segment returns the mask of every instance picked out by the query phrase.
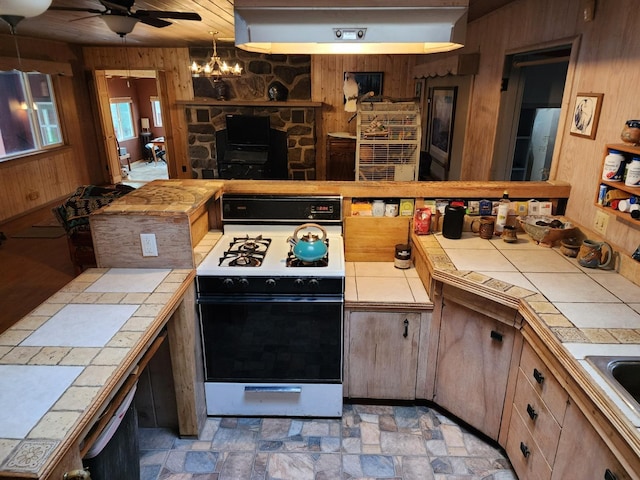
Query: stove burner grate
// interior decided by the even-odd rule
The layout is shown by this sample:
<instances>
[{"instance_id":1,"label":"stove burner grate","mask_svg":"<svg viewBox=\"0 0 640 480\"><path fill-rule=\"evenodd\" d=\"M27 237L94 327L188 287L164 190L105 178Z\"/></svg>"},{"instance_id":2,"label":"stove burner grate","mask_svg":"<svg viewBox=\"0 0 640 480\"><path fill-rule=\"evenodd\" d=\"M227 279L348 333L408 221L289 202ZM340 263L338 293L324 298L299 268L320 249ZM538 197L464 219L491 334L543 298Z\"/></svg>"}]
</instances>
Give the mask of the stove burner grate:
<instances>
[{"instance_id":1,"label":"stove burner grate","mask_svg":"<svg viewBox=\"0 0 640 480\"><path fill-rule=\"evenodd\" d=\"M229 266L248 267L257 267L261 265L262 261L254 256L241 254L236 257L229 262Z\"/></svg>"},{"instance_id":2,"label":"stove burner grate","mask_svg":"<svg viewBox=\"0 0 640 480\"><path fill-rule=\"evenodd\" d=\"M229 243L229 248L224 252L222 257L220 257L219 266L244 267L259 267L262 263L271 241L269 238L264 238L260 235L253 237L246 236L242 237L235 237Z\"/></svg>"}]
</instances>

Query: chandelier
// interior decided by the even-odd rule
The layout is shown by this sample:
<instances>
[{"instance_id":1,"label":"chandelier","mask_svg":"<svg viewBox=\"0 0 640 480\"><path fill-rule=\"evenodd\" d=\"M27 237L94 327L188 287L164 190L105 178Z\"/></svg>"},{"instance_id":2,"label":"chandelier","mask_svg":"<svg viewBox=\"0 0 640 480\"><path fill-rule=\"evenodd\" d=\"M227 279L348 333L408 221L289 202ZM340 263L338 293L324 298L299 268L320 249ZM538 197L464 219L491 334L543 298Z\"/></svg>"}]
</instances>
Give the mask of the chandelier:
<instances>
[{"instance_id":1,"label":"chandelier","mask_svg":"<svg viewBox=\"0 0 640 480\"><path fill-rule=\"evenodd\" d=\"M190 67L193 77L213 77L217 78L224 77L240 76L242 73L242 69L237 62L232 68L225 62L221 60L217 53L216 36L217 32L208 32L212 35L213 47L213 54L208 62L200 64L194 61Z\"/></svg>"}]
</instances>

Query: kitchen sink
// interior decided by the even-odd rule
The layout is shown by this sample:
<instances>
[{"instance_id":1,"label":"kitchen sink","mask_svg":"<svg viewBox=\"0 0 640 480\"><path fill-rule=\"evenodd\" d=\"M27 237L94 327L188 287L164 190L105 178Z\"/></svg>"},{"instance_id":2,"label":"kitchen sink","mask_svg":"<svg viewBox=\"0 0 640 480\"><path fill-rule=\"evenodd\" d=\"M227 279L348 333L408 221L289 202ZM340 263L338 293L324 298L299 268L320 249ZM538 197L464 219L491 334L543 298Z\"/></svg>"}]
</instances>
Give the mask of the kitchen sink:
<instances>
[{"instance_id":1,"label":"kitchen sink","mask_svg":"<svg viewBox=\"0 0 640 480\"><path fill-rule=\"evenodd\" d=\"M619 393L629 407L640 415L640 356L587 356L586 360L598 370L612 387Z\"/></svg>"}]
</instances>

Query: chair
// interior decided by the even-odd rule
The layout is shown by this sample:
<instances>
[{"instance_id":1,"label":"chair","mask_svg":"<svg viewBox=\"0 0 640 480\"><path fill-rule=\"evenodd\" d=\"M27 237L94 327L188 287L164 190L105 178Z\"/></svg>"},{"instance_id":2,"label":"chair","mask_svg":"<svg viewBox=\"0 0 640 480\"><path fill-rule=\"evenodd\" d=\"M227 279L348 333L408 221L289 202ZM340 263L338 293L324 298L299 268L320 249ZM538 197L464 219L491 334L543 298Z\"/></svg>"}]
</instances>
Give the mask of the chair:
<instances>
[{"instance_id":1,"label":"chair","mask_svg":"<svg viewBox=\"0 0 640 480\"><path fill-rule=\"evenodd\" d=\"M159 160L166 162L165 156L167 151L161 149L153 143L146 143L145 146L146 151L150 153L149 157L153 159L156 163ZM151 161L147 162L151 164Z\"/></svg>"},{"instance_id":2,"label":"chair","mask_svg":"<svg viewBox=\"0 0 640 480\"><path fill-rule=\"evenodd\" d=\"M66 231L70 257L77 275L81 273L85 268L97 266L90 229L89 220L89 214L106 205L135 189L127 185L117 185L113 187L101 187L93 185L80 186L62 205L52 209L53 214Z\"/></svg>"}]
</instances>

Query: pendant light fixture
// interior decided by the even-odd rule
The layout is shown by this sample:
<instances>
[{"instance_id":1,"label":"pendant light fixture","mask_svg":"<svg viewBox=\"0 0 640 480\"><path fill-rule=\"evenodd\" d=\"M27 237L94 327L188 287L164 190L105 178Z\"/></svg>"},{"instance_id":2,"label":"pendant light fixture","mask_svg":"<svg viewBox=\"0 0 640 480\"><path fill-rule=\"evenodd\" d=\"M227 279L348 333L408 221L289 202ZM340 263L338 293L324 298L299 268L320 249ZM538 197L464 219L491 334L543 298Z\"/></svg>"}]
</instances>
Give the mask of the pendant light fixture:
<instances>
[{"instance_id":1,"label":"pendant light fixture","mask_svg":"<svg viewBox=\"0 0 640 480\"><path fill-rule=\"evenodd\" d=\"M12 34L15 34L15 29L18 23L25 18L34 17L42 14L49 8L52 0L3 0L0 4L0 16L5 22L9 24Z\"/></svg>"},{"instance_id":2,"label":"pendant light fixture","mask_svg":"<svg viewBox=\"0 0 640 480\"><path fill-rule=\"evenodd\" d=\"M200 64L194 61L190 67L193 77L216 77L214 78L241 76L242 72L242 69L237 62L233 67L229 66L226 62L222 61L217 52L216 36L218 32L209 32L212 36L213 50L213 54L208 62Z\"/></svg>"}]
</instances>

